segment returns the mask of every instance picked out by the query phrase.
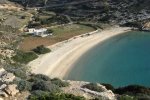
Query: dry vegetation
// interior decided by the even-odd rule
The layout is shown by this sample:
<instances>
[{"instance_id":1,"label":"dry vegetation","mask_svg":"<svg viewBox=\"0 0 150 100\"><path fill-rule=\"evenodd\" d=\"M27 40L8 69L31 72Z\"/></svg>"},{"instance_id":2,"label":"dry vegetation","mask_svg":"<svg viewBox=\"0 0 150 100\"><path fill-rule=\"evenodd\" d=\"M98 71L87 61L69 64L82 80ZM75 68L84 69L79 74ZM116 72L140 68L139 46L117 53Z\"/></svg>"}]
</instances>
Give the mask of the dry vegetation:
<instances>
[{"instance_id":1,"label":"dry vegetation","mask_svg":"<svg viewBox=\"0 0 150 100\"><path fill-rule=\"evenodd\" d=\"M94 31L95 29L91 27L85 26L84 25L72 24L73 25L68 25L62 26L55 28L50 29L53 31L53 36L49 36L44 38L39 37L27 36L20 45L20 49L24 51L28 51L31 50L36 47L40 45L43 45L48 46L61 41L68 39L74 36L89 32Z\"/></svg>"},{"instance_id":2,"label":"dry vegetation","mask_svg":"<svg viewBox=\"0 0 150 100\"><path fill-rule=\"evenodd\" d=\"M0 19L0 20L3 25L6 25L11 26L11 27L20 29L21 28L28 23L29 20L31 15L28 13L24 11L16 11L18 12L14 11L0 10L0 16L1 14Z\"/></svg>"}]
</instances>

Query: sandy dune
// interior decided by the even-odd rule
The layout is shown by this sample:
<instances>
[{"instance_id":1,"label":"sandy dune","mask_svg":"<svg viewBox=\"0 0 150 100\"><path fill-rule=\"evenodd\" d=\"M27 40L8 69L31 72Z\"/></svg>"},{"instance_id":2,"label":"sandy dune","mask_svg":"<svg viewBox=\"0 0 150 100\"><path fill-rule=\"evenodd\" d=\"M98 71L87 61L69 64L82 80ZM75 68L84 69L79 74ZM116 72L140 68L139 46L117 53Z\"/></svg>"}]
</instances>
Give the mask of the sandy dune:
<instances>
[{"instance_id":1,"label":"sandy dune","mask_svg":"<svg viewBox=\"0 0 150 100\"><path fill-rule=\"evenodd\" d=\"M62 78L66 75L67 75L70 70L71 70L72 66L79 57L91 48L97 44L116 35L121 34L125 32L130 31L130 28L129 28L114 27L107 30L101 31L97 31L93 34L88 36L82 36L84 37L78 36L77 36L68 40L58 43L49 47L52 51L53 52L43 55L39 56L39 58L29 63L28 65L31 66L32 72L38 74L44 74L49 76L53 78L53 77L57 77Z\"/></svg>"}]
</instances>

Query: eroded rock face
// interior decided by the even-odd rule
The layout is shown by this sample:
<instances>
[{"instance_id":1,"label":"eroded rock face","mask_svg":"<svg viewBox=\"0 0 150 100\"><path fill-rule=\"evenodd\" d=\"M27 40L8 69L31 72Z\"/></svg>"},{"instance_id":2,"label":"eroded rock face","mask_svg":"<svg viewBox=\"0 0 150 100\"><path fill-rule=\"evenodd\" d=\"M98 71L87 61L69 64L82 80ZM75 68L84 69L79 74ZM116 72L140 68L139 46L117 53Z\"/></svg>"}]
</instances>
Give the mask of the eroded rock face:
<instances>
[{"instance_id":1,"label":"eroded rock face","mask_svg":"<svg viewBox=\"0 0 150 100\"><path fill-rule=\"evenodd\" d=\"M4 90L8 95L12 96L16 95L19 91L18 89L17 91L17 85L15 84L11 84L13 85L8 85Z\"/></svg>"},{"instance_id":2,"label":"eroded rock face","mask_svg":"<svg viewBox=\"0 0 150 100\"><path fill-rule=\"evenodd\" d=\"M143 30L145 30L150 31L150 21L146 22L143 26Z\"/></svg>"},{"instance_id":3,"label":"eroded rock face","mask_svg":"<svg viewBox=\"0 0 150 100\"><path fill-rule=\"evenodd\" d=\"M0 91L0 96L3 97L8 97L8 96L4 91ZM1 99L0 98L0 100L1 100ZM3 100L3 99L2 98L2 100Z\"/></svg>"},{"instance_id":4,"label":"eroded rock face","mask_svg":"<svg viewBox=\"0 0 150 100\"><path fill-rule=\"evenodd\" d=\"M20 91L17 89L17 85L15 84L11 84L10 85L11 81L12 83L15 78L14 74L13 73L9 73L6 71L4 70L6 69L0 68L0 96L3 97L14 96Z\"/></svg>"}]
</instances>

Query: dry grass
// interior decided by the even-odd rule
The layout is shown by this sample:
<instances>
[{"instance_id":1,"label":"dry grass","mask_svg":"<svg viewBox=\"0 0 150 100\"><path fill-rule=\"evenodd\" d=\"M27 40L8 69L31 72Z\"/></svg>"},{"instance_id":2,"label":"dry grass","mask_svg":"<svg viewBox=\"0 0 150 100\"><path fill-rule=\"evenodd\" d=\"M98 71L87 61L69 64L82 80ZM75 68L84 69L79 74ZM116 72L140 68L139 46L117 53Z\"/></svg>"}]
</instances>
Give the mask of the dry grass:
<instances>
[{"instance_id":1,"label":"dry grass","mask_svg":"<svg viewBox=\"0 0 150 100\"><path fill-rule=\"evenodd\" d=\"M64 40L66 40L74 36L89 32L94 31L94 29L90 27L81 25L74 24L72 25L63 26L51 29L53 30L53 36L49 36L44 38L40 37L36 37L32 36L25 37L25 38L22 43L21 43L19 48L21 49L19 50L28 51L29 51L36 47L40 45L43 45L48 46Z\"/></svg>"},{"instance_id":2,"label":"dry grass","mask_svg":"<svg viewBox=\"0 0 150 100\"><path fill-rule=\"evenodd\" d=\"M28 24L29 20L30 20L31 14L26 11L18 11L8 10L0 9L0 21L2 24L3 25L7 25L13 27L11 28L15 28L19 29L23 27L23 26ZM24 16L26 18L23 19L20 17Z\"/></svg>"}]
</instances>

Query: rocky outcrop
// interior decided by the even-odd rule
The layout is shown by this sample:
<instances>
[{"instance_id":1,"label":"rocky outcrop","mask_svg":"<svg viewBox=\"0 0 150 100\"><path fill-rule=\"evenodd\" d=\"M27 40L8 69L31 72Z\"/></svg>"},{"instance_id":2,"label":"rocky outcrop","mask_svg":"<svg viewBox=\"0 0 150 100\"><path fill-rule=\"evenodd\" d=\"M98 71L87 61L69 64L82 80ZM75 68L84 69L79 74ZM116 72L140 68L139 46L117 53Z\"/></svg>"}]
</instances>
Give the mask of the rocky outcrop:
<instances>
[{"instance_id":1,"label":"rocky outcrop","mask_svg":"<svg viewBox=\"0 0 150 100\"><path fill-rule=\"evenodd\" d=\"M105 86L98 84L98 85L101 89L102 90L104 91L100 92L95 91L85 88L81 87L87 84L89 84L89 82L77 81L66 81L70 83L71 84L67 87L62 88L62 89L65 93L69 93L70 95L70 93L75 95L78 96L83 96L87 99L101 98L103 100L116 100L115 94L110 90L107 90L105 87Z\"/></svg>"},{"instance_id":2,"label":"rocky outcrop","mask_svg":"<svg viewBox=\"0 0 150 100\"><path fill-rule=\"evenodd\" d=\"M13 50L5 49L0 49L0 55L4 56L5 57L11 58L14 53L14 51Z\"/></svg>"},{"instance_id":3,"label":"rocky outcrop","mask_svg":"<svg viewBox=\"0 0 150 100\"><path fill-rule=\"evenodd\" d=\"M0 86L0 90L2 90L6 88L8 86L5 84L3 84Z\"/></svg>"},{"instance_id":4,"label":"rocky outcrop","mask_svg":"<svg viewBox=\"0 0 150 100\"><path fill-rule=\"evenodd\" d=\"M19 6L14 3L9 2L9 0L0 0L0 9L14 10L17 11L22 10L20 6Z\"/></svg>"},{"instance_id":5,"label":"rocky outcrop","mask_svg":"<svg viewBox=\"0 0 150 100\"><path fill-rule=\"evenodd\" d=\"M15 75L6 71L4 70L6 69L0 68L0 96L3 97L14 96L20 91L17 89L17 85L15 84L11 84L15 78Z\"/></svg>"},{"instance_id":6,"label":"rocky outcrop","mask_svg":"<svg viewBox=\"0 0 150 100\"><path fill-rule=\"evenodd\" d=\"M0 100L5 100L2 98L0 98Z\"/></svg>"},{"instance_id":7,"label":"rocky outcrop","mask_svg":"<svg viewBox=\"0 0 150 100\"><path fill-rule=\"evenodd\" d=\"M12 83L15 78L14 74L10 73L8 73L8 72L4 70L5 71L1 72L0 76L0 80L2 83L6 83L9 84L11 81Z\"/></svg>"},{"instance_id":8,"label":"rocky outcrop","mask_svg":"<svg viewBox=\"0 0 150 100\"><path fill-rule=\"evenodd\" d=\"M0 97L1 95L0 99L2 97L8 97L8 96L4 91L0 91Z\"/></svg>"},{"instance_id":9,"label":"rocky outcrop","mask_svg":"<svg viewBox=\"0 0 150 100\"><path fill-rule=\"evenodd\" d=\"M143 25L142 30L146 31L150 31L150 21L147 22Z\"/></svg>"},{"instance_id":10,"label":"rocky outcrop","mask_svg":"<svg viewBox=\"0 0 150 100\"><path fill-rule=\"evenodd\" d=\"M0 42L0 47L5 47L7 44L5 42L1 41Z\"/></svg>"},{"instance_id":11,"label":"rocky outcrop","mask_svg":"<svg viewBox=\"0 0 150 100\"><path fill-rule=\"evenodd\" d=\"M11 84L13 85L8 85L4 90L7 94L11 96L15 96L19 91L18 89L17 91L17 85L15 84Z\"/></svg>"}]
</instances>

